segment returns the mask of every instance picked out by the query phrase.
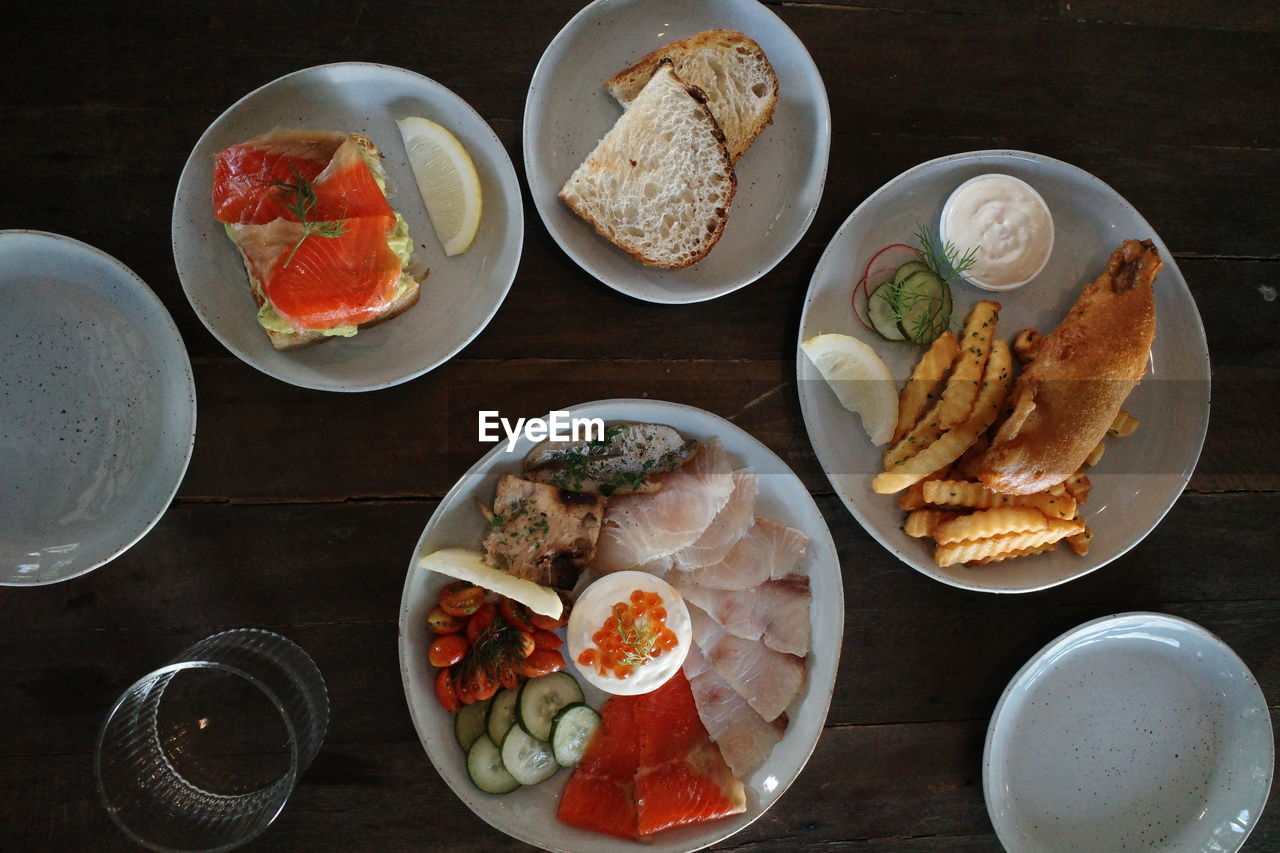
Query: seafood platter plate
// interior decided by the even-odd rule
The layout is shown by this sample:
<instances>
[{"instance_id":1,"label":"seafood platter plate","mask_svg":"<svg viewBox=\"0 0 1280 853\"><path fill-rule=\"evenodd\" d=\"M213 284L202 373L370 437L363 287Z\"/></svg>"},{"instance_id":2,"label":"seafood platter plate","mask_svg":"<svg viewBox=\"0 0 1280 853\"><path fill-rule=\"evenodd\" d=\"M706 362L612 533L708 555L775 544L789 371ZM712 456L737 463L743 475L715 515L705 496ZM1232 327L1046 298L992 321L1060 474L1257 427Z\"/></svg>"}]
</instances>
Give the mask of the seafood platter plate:
<instances>
[{"instance_id":1,"label":"seafood platter plate","mask_svg":"<svg viewBox=\"0 0 1280 853\"><path fill-rule=\"evenodd\" d=\"M845 409L804 351L797 351L798 391L806 427L822 467L848 510L885 548L914 569L952 586L991 592L1013 593L1043 589L1083 576L1116 559L1142 540L1166 514L1189 480L1202 447L1209 417L1210 365L1204 329L1193 298L1171 252L1142 216L1116 191L1086 171L1051 158L1026 152L987 150L942 157L911 168L872 193L843 223L821 258L811 280L800 325L800 342L828 332L851 336L869 345L886 365L897 389L910 375L922 352L908 341L886 341L855 313L854 288L882 247L913 243L921 229L937 233L945 204L959 186L976 177L993 174L1019 179L1037 190L1052 217L1047 264L1025 285L999 292L980 290L959 277L951 283L955 329L980 299L1000 302L997 338L1010 339L1020 330L1033 328L1046 336L1064 320L1086 284L1097 279L1124 240L1148 241L1164 264L1154 281L1155 334L1142 379L1122 406L1142 423L1131 437L1105 441L1106 456L1087 472L1093 488L1078 510L1094 536L1085 557L1066 549L983 565L938 565L929 539L906 536L898 495L874 493L871 481L882 471L885 446L875 447L859 427L859 415Z\"/></svg>"},{"instance_id":2,"label":"seafood platter plate","mask_svg":"<svg viewBox=\"0 0 1280 853\"><path fill-rule=\"evenodd\" d=\"M777 802L805 766L821 733L831 700L843 631L843 591L838 557L824 519L802 483L777 456L737 426L698 408L653 400L621 399L588 403L566 410L574 418L600 418L609 428L608 439L629 429L671 436L689 462L655 479L662 487L650 494L577 495L551 488L553 499L578 508L598 498L605 507L598 541L573 594L577 602L568 615L568 653L579 617L594 626L586 604L593 590L625 574L605 574L603 566L629 566L656 553L654 542L696 542L639 569L651 578L656 573L681 591L666 609L688 609L694 626L682 667L661 688L641 696L612 695L600 690L573 653L558 678L574 675L586 705L604 716L603 729L581 761L503 793L486 793L473 759L477 733L464 737L473 747L461 748L463 714L445 709L436 686L446 671L430 664L438 619L452 578L426 568L428 555L474 549L485 543L485 563L497 562L488 549L547 521L502 498L503 489L540 476L530 466L535 444L526 437L509 450L502 443L479 460L446 495L420 537L407 572L399 619L401 671L408 705L422 745L444 781L480 818L513 838L554 851L691 851L716 843L743 829ZM504 764L513 738L524 738L526 694L545 680L530 677L519 690L519 723L492 731L503 692L492 698L481 729L501 741ZM723 791L734 804L713 821L681 823L693 812L716 806ZM591 775L629 761L620 788ZM763 613L774 623L747 641L742 625ZM563 713L558 713L550 739L559 757ZM628 725L612 729L612 712L628 708ZM643 795L646 773L667 796ZM774 593L789 599L790 606L769 610ZM606 829L584 828L583 822L602 822ZM735 564L738 554L757 556ZM667 829L645 833L647 824ZM482 641L471 636L473 654Z\"/></svg>"},{"instance_id":3,"label":"seafood platter plate","mask_svg":"<svg viewBox=\"0 0 1280 853\"><path fill-rule=\"evenodd\" d=\"M595 0L574 16L548 46L533 74L525 106L523 140L525 165L532 198L549 233L574 261L605 285L640 300L669 304L692 303L717 298L751 284L776 266L797 244L811 223L823 193L830 148L831 122L827 93L816 66L800 39L772 10L755 0ZM603 82L652 51L706 30L737 29L760 45L777 75L778 97L772 120L736 165L737 188L721 239L704 259L680 270L644 266L602 238L558 197L561 187L623 113Z\"/></svg>"},{"instance_id":4,"label":"seafood platter plate","mask_svg":"<svg viewBox=\"0 0 1280 853\"><path fill-rule=\"evenodd\" d=\"M443 364L481 332L500 306L513 282L523 244L523 210L517 176L506 150L485 120L468 104L441 84L414 72L380 64L349 62L317 66L288 74L248 94L218 117L197 142L180 177L172 218L173 252L181 283L196 314L213 335L235 355L265 373L297 386L332 391L367 391L401 383ZM364 134L380 149L390 203L406 219L414 253L405 270L423 279L418 304L389 321L360 331L352 337L289 351L275 350L260 324L242 259L215 216L211 200L216 155L226 148L268 133L305 130ZM451 132L471 156L481 189L482 213L474 241L464 253L447 257L428 217L396 122L408 116L429 118Z\"/></svg>"},{"instance_id":5,"label":"seafood platter plate","mask_svg":"<svg viewBox=\"0 0 1280 853\"><path fill-rule=\"evenodd\" d=\"M0 230L0 349L0 563L0 585L34 585L71 579L110 561L138 541L160 519L180 485L192 453L196 424L195 388L189 359L176 326L158 298L134 273L113 257L69 237L37 231Z\"/></svg>"}]
</instances>

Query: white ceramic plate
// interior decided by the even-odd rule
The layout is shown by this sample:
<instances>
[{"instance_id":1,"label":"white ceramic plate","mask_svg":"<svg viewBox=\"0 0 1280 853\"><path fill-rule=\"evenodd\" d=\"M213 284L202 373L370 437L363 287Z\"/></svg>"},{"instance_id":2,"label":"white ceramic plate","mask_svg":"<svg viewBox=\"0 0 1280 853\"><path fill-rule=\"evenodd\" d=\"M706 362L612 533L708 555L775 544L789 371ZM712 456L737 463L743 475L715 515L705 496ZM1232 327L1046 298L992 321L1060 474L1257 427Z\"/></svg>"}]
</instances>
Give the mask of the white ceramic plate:
<instances>
[{"instance_id":1,"label":"white ceramic plate","mask_svg":"<svg viewBox=\"0 0 1280 853\"><path fill-rule=\"evenodd\" d=\"M572 259L606 285L640 300L662 303L692 303L722 296L757 280L781 261L807 231L821 198L828 162L831 120L826 92L815 64L798 38L772 11L754 0L596 0L571 19L546 49L534 73L527 98L524 119L524 158L532 198L551 235ZM760 43L779 77L780 95L772 122L737 164L738 189L723 236L705 260L681 271L645 267L599 235L557 198L560 188L623 112L603 87L604 80L663 45L715 28L739 30Z\"/></svg>"},{"instance_id":2,"label":"white ceramic plate","mask_svg":"<svg viewBox=\"0 0 1280 853\"><path fill-rule=\"evenodd\" d=\"M65 580L85 573L117 557L150 530L167 508L186 471L195 437L195 392L190 363L180 335L160 300L129 268L99 250L67 237L39 231L0 231L0 423L0 585L35 585Z\"/></svg>"},{"instance_id":3,"label":"white ceramic plate","mask_svg":"<svg viewBox=\"0 0 1280 853\"><path fill-rule=\"evenodd\" d=\"M1065 633L1034 656L1013 679L998 702L988 733L984 753L984 796L999 839L1010 853L1058 853L1062 851L1170 850L1227 853L1239 849L1257 822L1268 797L1273 771L1274 744L1267 703L1249 668L1219 639L1190 621L1157 613L1130 613L1094 620Z\"/></svg>"},{"instance_id":4,"label":"white ceramic plate","mask_svg":"<svg viewBox=\"0 0 1280 853\"><path fill-rule=\"evenodd\" d=\"M809 360L797 350L798 391L806 427L822 466L847 508L879 542L911 567L951 585L990 592L1023 592L1047 588L1081 576L1116 559L1148 534L1177 499L1195 467L1208 425L1210 390L1209 356L1203 327L1193 299L1172 254L1138 212L1111 188L1085 171L1048 157L1017 151L982 151L943 157L907 170L871 195L845 220L821 258L810 283L798 339L802 341L819 333L845 332L869 343L901 384L921 354L918 347L885 341L862 327L852 310L851 291L873 253L897 241L910 243L917 223L935 229L942 206L955 186L978 174L1001 171L1034 185L1049 205L1056 227L1055 246L1046 268L1034 281L1012 292L993 294L963 283L953 284L956 317L963 318L975 302L992 297L1002 304L998 334L1007 339L1028 326L1047 334L1061 321L1085 285L1100 273L1108 256L1126 238L1153 239L1165 264L1155 283L1157 331L1146 376L1124 405L1142 424L1129 438L1108 440L1104 459L1088 472L1094 488L1082 511L1095 536L1088 557L1078 557L1063 547L1050 554L974 568L935 566L930 540L909 538L901 531L904 515L894 497L873 494L869 482L881 469L882 449L870 445L856 415L845 412Z\"/></svg>"},{"instance_id":5,"label":"white ceramic plate","mask_svg":"<svg viewBox=\"0 0 1280 853\"><path fill-rule=\"evenodd\" d=\"M176 266L186 295L205 326L234 354L261 371L297 386L336 391L366 391L397 384L425 373L449 359L480 333L500 306L514 278L523 242L523 212L517 176L506 150L486 122L467 103L435 81L403 69L367 63L340 63L310 68L281 77L245 96L220 116L201 137L182 172L174 205L171 235ZM383 153L392 205L407 220L415 248L409 270L417 275L430 268L418 304L394 320L360 331L357 335L289 352L276 352L256 320L256 310L240 256L213 215L211 193L214 156L225 147L280 128L337 130L367 134ZM483 211L479 232L467 253L446 258L428 218L395 121L409 115L429 118L448 128L470 152L482 185Z\"/></svg>"},{"instance_id":6,"label":"white ceramic plate","mask_svg":"<svg viewBox=\"0 0 1280 853\"><path fill-rule=\"evenodd\" d=\"M720 841L747 826L778 800L806 763L822 731L833 689L843 630L843 593L838 557L823 518L804 486L776 455L738 427L714 415L692 407L650 400L624 399L588 403L569 409L576 416L667 424L693 439L721 438L736 466L751 466L760 476L759 513L803 531L810 538L806 563L812 590L812 641L807 687L788 710L790 728L765 765L744 781L747 793L747 812L733 818L659 833L651 843L628 842L559 823L554 816L569 772L563 771L543 784L496 797L477 791L466 774L464 756L453 735L452 715L442 709L433 693L435 671L427 662L427 650L432 638L425 620L447 578L416 569L419 557L448 546L478 548L486 529L474 501L478 498L490 504L499 475L519 472L523 458L533 444L524 440L508 454L501 445L484 456L446 495L423 532L409 566L400 613L400 661L406 696L420 740L443 779L476 814L497 829L522 841L562 853L604 853L642 850L660 853L695 850ZM607 696L580 679L589 704L598 709Z\"/></svg>"}]
</instances>

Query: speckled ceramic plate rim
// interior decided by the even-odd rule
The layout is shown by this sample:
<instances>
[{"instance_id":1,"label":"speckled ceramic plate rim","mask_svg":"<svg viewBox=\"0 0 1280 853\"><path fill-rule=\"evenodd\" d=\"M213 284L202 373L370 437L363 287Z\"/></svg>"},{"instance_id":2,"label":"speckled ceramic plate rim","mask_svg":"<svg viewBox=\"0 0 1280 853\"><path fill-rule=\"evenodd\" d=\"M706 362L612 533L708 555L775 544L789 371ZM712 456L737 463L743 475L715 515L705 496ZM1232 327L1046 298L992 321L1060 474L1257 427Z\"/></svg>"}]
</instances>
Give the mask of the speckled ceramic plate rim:
<instances>
[{"instance_id":1,"label":"speckled ceramic plate rim","mask_svg":"<svg viewBox=\"0 0 1280 853\"><path fill-rule=\"evenodd\" d=\"M835 596L825 606L833 609L839 629L831 641L832 659L824 669L821 687L815 684L814 669L811 665L806 689L812 691L805 699L820 698L824 706L811 742L790 747L804 750L793 777L780 781L774 800L746 821L723 832L715 821L707 825L707 831L692 845L663 844L661 834L651 843L629 842L602 835L596 836L600 847L632 849L657 853L692 852L720 842L747 828L778 802L803 770L822 735L838 673L844 626L844 594L839 555L822 513L795 474L774 452L745 430L719 416L693 406L650 399L618 398L592 401L565 408L568 413L592 415L597 408L627 408L627 414L619 419L663 423L664 413L674 411L709 420L721 427L721 436L733 432L790 477L805 496L821 528L802 531L814 542L820 542L836 563L825 570L833 572ZM406 701L424 751L445 784L449 780L435 758L431 740L444 739L451 748L457 746L452 732L423 731L415 704L408 659L407 619L411 608L417 560L430 534L445 520L442 511L474 486L474 479L488 474L501 462L519 462L531 444L524 439L510 455L501 443L482 456L441 499L413 550L407 569L398 622L398 657ZM509 826L500 825L478 806L479 794L467 785L450 788L475 814L496 830L518 840L557 853L584 853L584 848L557 845L546 838ZM696 825L669 830L673 832L696 830ZM820 566L810 565L811 576Z\"/></svg>"},{"instance_id":2,"label":"speckled ceramic plate rim","mask_svg":"<svg viewBox=\"0 0 1280 853\"><path fill-rule=\"evenodd\" d=\"M808 399L808 383L802 381L807 358L799 346L810 307L814 300L816 282L830 254L854 221L870 202L896 190L905 180L939 165L979 158L1014 157L1073 171L1105 188L1145 226L1168 264L1176 267L1176 261L1156 232L1127 200L1106 183L1079 167L1044 155L1011 149L987 149L943 156L921 163L896 176L867 197L845 220L832 238L815 268L806 296L797 340L796 357L797 391L808 437L823 470L830 481L831 459L826 450L816 442L809 424L813 408ZM1181 479L1181 486L1168 500L1147 529L1112 557L1092 564L1084 563L1079 571L1051 582L1016 588L993 588L963 583L941 574L933 567L906 553L900 546L905 535L898 536L892 541L869 523L852 497L832 481L832 485L844 505L865 530L899 560L933 579L958 588L1000 594L1015 594L1040 591L1080 578L1120 558L1144 539L1164 518L1180 496L1192 474L1202 451L1210 416L1211 395L1209 358L1202 318L1197 311L1193 320L1199 336L1194 344L1204 350L1204 380L1207 386L1205 406L1194 453Z\"/></svg>"},{"instance_id":3,"label":"speckled ceramic plate rim","mask_svg":"<svg viewBox=\"0 0 1280 853\"><path fill-rule=\"evenodd\" d=\"M607 6L631 0L594 0L573 16L556 35L544 51L534 71L526 98L522 126L522 146L527 182L531 185L530 195L546 229L557 244L576 264L610 288L639 300L662 304L691 304L712 300L732 293L755 282L767 274L786 258L809 230L823 196L830 157L831 119L829 100L820 72L801 40L778 15L756 0L747 0L773 17L779 31L794 39L802 54L806 58L819 85L812 95L819 113L822 156L815 159L814 168L818 169L817 183L803 220L783 250L746 275L687 297L668 297L650 292L627 281L617 281L605 275L581 256L549 221L543 202L533 190L529 164L535 160L532 149L534 135L530 122L534 100L552 64L551 54L558 45L571 37ZM636 261L635 277L642 280L648 268Z\"/></svg>"},{"instance_id":4,"label":"speckled ceramic plate rim","mask_svg":"<svg viewBox=\"0 0 1280 853\"><path fill-rule=\"evenodd\" d=\"M194 311L208 331L235 356L264 374L299 387L338 392L362 392L392 387L428 373L451 359L469 344L487 327L505 300L516 277L523 248L524 232L523 196L514 167L506 148L488 123L470 104L442 84L418 72L381 63L365 62L335 62L301 69L279 77L253 90L225 109L199 137L180 175L174 201L171 222L171 245L180 282ZM498 177L502 184L515 186L515 196L522 201L505 211L510 219L506 235L517 242L514 258L504 285L481 322L450 351L424 367L414 368L396 379L366 384L341 385L337 384L303 383L277 374L260 363L252 354L232 345L207 317L198 300L192 297L189 287L182 275L182 249L179 244L179 205L192 159L207 137L242 106L267 90L295 77L314 73L319 70L342 67L362 67L415 78L455 101L458 108L470 114L487 132L496 150L502 154L497 163L502 169Z\"/></svg>"},{"instance_id":5,"label":"speckled ceramic plate rim","mask_svg":"<svg viewBox=\"0 0 1280 853\"><path fill-rule=\"evenodd\" d=\"M1012 678L1002 693L996 705L985 737L983 755L983 793L989 816L1001 843L1010 853L1017 853L1016 840L993 804L992 777L992 750L1006 707L1014 693L1018 691L1050 654L1065 652L1075 638L1111 624L1118 626L1126 620L1141 619L1167 622L1197 634L1219 648L1230 659L1237 663L1241 671L1248 674L1259 705L1266 709L1266 699L1256 678L1241 658L1220 638L1195 622L1173 615L1149 611L1131 611L1100 617L1083 623L1063 633L1048 643L1027 661ZM1260 799L1265 807L1274 778L1274 737L1269 714L1262 717L1270 734L1271 749L1266 763L1273 768ZM1240 838L1241 847L1257 823L1257 819Z\"/></svg>"},{"instance_id":6,"label":"speckled ceramic plate rim","mask_svg":"<svg viewBox=\"0 0 1280 853\"><path fill-rule=\"evenodd\" d=\"M174 344L181 359L166 360L166 364L174 364L184 375L190 403L189 407L190 435L183 449L184 457L178 475L155 512L140 530L105 558L65 576L53 580L16 583L12 581L0 580L0 586L22 587L46 585L58 583L82 576L110 562L128 550L150 532L167 511L184 478L193 453L197 414L196 394L190 361L182 338L171 316L160 299L140 277L122 262L96 247L67 236L44 231L23 229L0 229L0 244L11 235L32 236L49 239L54 247L60 247L65 251L86 251L102 260L120 273L120 280L137 286L139 298L152 304L163 321L163 328L155 330Z\"/></svg>"}]
</instances>

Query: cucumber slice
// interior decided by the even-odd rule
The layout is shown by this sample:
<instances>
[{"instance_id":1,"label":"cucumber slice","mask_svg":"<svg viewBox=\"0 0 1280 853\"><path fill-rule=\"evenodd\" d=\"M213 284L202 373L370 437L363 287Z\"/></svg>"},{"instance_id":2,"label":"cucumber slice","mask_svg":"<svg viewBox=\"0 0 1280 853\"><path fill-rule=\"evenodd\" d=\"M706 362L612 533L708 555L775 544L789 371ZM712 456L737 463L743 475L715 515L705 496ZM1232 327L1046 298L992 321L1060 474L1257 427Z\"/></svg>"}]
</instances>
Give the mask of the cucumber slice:
<instances>
[{"instance_id":1,"label":"cucumber slice","mask_svg":"<svg viewBox=\"0 0 1280 853\"><path fill-rule=\"evenodd\" d=\"M459 744L464 751L468 751L477 738L486 732L486 719L490 704L490 699L482 702L464 706L455 716L454 725L455 735Z\"/></svg>"},{"instance_id":2,"label":"cucumber slice","mask_svg":"<svg viewBox=\"0 0 1280 853\"><path fill-rule=\"evenodd\" d=\"M892 280L896 282L901 283L905 281L907 277L916 272L931 272L929 266L922 261L917 260L906 262L898 267L893 276Z\"/></svg>"},{"instance_id":3,"label":"cucumber slice","mask_svg":"<svg viewBox=\"0 0 1280 853\"><path fill-rule=\"evenodd\" d=\"M904 336L915 344L928 344L944 331L949 320L950 291L948 285L933 272L925 270L910 273L897 287L897 297L900 309L899 327Z\"/></svg>"},{"instance_id":4,"label":"cucumber slice","mask_svg":"<svg viewBox=\"0 0 1280 853\"><path fill-rule=\"evenodd\" d=\"M470 779L481 791L492 794L503 794L508 793L520 787L520 783L505 767L499 750L489 738L487 734L481 734L470 747L467 756L467 768Z\"/></svg>"},{"instance_id":5,"label":"cucumber slice","mask_svg":"<svg viewBox=\"0 0 1280 853\"><path fill-rule=\"evenodd\" d=\"M536 739L519 726L512 726L503 740L501 751L501 760L510 775L522 785L535 785L553 776L559 769L550 744Z\"/></svg>"},{"instance_id":6,"label":"cucumber slice","mask_svg":"<svg viewBox=\"0 0 1280 853\"><path fill-rule=\"evenodd\" d=\"M601 721L600 715L594 710L584 703L575 703L560 710L554 718L551 737L551 742L556 763L564 767L576 767L581 761Z\"/></svg>"},{"instance_id":7,"label":"cucumber slice","mask_svg":"<svg viewBox=\"0 0 1280 853\"><path fill-rule=\"evenodd\" d=\"M521 727L537 741L550 741L552 725L556 713L568 705L584 701L584 695L576 680L566 672L561 671L526 681L520 688L517 700L517 719Z\"/></svg>"},{"instance_id":8,"label":"cucumber slice","mask_svg":"<svg viewBox=\"0 0 1280 853\"><path fill-rule=\"evenodd\" d=\"M504 689L495 696L489 708L487 719L487 732L491 740L496 744L501 743L510 729L516 722L516 704L518 696L518 690L512 689Z\"/></svg>"},{"instance_id":9,"label":"cucumber slice","mask_svg":"<svg viewBox=\"0 0 1280 853\"><path fill-rule=\"evenodd\" d=\"M882 337L891 341L898 341L905 340L905 336L898 327L896 314L889 297L895 285L892 280L883 283L873 290L868 298L867 307L867 318L873 329Z\"/></svg>"}]
</instances>

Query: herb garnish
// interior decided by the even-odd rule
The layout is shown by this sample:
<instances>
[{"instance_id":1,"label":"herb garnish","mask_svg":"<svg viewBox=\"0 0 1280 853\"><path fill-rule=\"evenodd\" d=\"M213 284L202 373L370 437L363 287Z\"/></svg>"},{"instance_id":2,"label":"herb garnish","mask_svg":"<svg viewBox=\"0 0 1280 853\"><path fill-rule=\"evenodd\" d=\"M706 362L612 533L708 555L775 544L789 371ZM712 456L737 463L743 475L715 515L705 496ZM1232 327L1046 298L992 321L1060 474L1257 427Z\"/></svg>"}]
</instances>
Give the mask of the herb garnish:
<instances>
[{"instance_id":1,"label":"herb garnish","mask_svg":"<svg viewBox=\"0 0 1280 853\"><path fill-rule=\"evenodd\" d=\"M299 172L291 161L290 166L293 182L273 181L271 185L279 191L275 199L293 214L303 227L302 235L293 247L282 267L287 267L302 244L312 234L328 238L335 238L345 233L347 220L343 219L330 222L313 222L308 218L318 202L312 183Z\"/></svg>"},{"instance_id":2,"label":"herb garnish","mask_svg":"<svg viewBox=\"0 0 1280 853\"><path fill-rule=\"evenodd\" d=\"M613 605L613 614L618 623L616 630L626 651L619 664L632 667L639 666L647 662L651 657L658 638L660 627L657 623L646 619L640 625L626 615L623 603Z\"/></svg>"}]
</instances>

